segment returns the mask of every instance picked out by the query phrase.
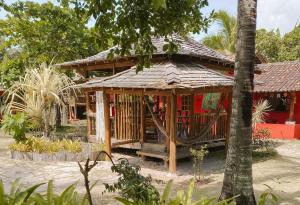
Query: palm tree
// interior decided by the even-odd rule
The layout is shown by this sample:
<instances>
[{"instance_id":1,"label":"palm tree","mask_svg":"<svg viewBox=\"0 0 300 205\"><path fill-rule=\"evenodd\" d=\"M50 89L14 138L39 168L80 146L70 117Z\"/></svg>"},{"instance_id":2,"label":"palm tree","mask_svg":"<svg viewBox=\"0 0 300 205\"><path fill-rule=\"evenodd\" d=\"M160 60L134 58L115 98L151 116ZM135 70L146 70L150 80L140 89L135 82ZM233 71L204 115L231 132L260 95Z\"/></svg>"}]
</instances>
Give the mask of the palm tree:
<instances>
[{"instance_id":1,"label":"palm tree","mask_svg":"<svg viewBox=\"0 0 300 205\"><path fill-rule=\"evenodd\" d=\"M236 35L237 20L236 17L232 16L225 11L223 10L218 11L220 12L215 13L214 17L216 22L217 22L220 29L219 28L218 34L205 37L202 41L207 46L220 51L226 54L231 55L235 53Z\"/></svg>"},{"instance_id":2,"label":"palm tree","mask_svg":"<svg viewBox=\"0 0 300 205\"><path fill-rule=\"evenodd\" d=\"M230 134L225 169L222 191L219 199L226 199L238 195L236 202L237 205L255 205L256 203L253 189L252 170L252 102L253 80L254 73L255 53L256 18L257 0L238 0L238 7L237 37L236 52L235 75L235 82L233 90L233 103Z\"/></svg>"},{"instance_id":3,"label":"palm tree","mask_svg":"<svg viewBox=\"0 0 300 205\"><path fill-rule=\"evenodd\" d=\"M64 102L63 98L70 94L70 92L75 92L74 87L73 89L74 82L66 75L57 71L53 66L47 66L46 64L42 64L39 68L35 69L26 69L24 77L20 78L19 82L16 82L13 86L8 89L7 94L7 98L9 101L7 109L9 111L20 111L24 112L32 119L37 119L42 118L44 125L44 136L49 138L50 134L50 117L52 109L57 105L64 106Z\"/></svg>"}]
</instances>

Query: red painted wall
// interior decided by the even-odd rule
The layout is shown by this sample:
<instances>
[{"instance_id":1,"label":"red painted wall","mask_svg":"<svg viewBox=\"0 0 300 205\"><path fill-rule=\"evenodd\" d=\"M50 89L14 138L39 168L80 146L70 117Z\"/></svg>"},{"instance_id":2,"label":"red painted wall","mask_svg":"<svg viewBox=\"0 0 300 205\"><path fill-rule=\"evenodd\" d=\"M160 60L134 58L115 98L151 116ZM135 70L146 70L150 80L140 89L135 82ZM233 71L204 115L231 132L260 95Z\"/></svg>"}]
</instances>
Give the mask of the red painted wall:
<instances>
[{"instance_id":1,"label":"red painted wall","mask_svg":"<svg viewBox=\"0 0 300 205\"><path fill-rule=\"evenodd\" d=\"M268 116L266 120L266 122L274 124L286 124L284 123L288 120L289 114L289 112L274 112L270 111ZM295 113L295 118L296 124L300 124L300 92L297 92L296 95ZM253 98L254 102L259 101L257 100L263 99L261 94L254 94Z\"/></svg>"},{"instance_id":2,"label":"red painted wall","mask_svg":"<svg viewBox=\"0 0 300 205\"><path fill-rule=\"evenodd\" d=\"M270 131L271 135L271 138L278 139L300 139L300 124L293 125L279 124L261 123L260 123L256 125L256 129L259 129L266 128Z\"/></svg>"}]
</instances>

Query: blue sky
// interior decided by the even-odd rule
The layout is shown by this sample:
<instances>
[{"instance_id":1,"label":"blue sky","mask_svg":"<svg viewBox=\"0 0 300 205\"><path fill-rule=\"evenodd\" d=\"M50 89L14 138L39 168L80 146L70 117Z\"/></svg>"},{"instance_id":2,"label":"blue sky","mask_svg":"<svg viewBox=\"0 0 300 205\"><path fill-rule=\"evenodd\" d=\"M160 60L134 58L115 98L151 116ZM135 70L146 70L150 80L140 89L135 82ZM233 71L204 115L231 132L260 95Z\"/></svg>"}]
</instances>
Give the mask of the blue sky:
<instances>
[{"instance_id":1,"label":"blue sky","mask_svg":"<svg viewBox=\"0 0 300 205\"><path fill-rule=\"evenodd\" d=\"M257 28L265 28L268 30L275 29L279 28L281 33L284 34L292 30L297 23L300 23L300 14L299 10L300 6L300 0L258 0L258 7ZM213 10L220 10L220 9L228 11L231 15L236 15L237 11L237 0L209 0L209 6L202 10L205 14L209 14ZM217 32L218 29L216 25L212 25L208 31L208 34ZM2 10L0 10L0 18L4 18L6 13ZM204 33L194 37L200 39L207 34ZM4 0L5 2L10 3L17 1L15 0ZM47 2L47 0L31 0L37 2Z\"/></svg>"}]
</instances>

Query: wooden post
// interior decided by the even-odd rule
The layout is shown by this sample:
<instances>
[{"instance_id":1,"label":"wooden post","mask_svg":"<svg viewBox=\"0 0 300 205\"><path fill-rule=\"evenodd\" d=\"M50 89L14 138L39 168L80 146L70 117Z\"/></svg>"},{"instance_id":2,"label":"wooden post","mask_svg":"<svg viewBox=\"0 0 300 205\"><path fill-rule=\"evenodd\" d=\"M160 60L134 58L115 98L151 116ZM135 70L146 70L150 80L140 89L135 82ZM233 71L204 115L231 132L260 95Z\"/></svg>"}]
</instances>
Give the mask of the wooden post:
<instances>
[{"instance_id":1,"label":"wooden post","mask_svg":"<svg viewBox=\"0 0 300 205\"><path fill-rule=\"evenodd\" d=\"M289 121L294 121L294 113L296 100L296 96L295 92L292 92L291 95L291 99L289 113Z\"/></svg>"},{"instance_id":2,"label":"wooden post","mask_svg":"<svg viewBox=\"0 0 300 205\"><path fill-rule=\"evenodd\" d=\"M89 92L86 92L86 107L87 123L87 135L88 139L91 133L91 122L89 114L90 114L90 107L89 96Z\"/></svg>"},{"instance_id":3,"label":"wooden post","mask_svg":"<svg viewBox=\"0 0 300 205\"><path fill-rule=\"evenodd\" d=\"M165 143L167 147L167 148L168 153L170 149L169 144L170 146L170 138L169 140L170 132L170 118L171 106L170 97L168 96L166 96L166 105L167 103L166 109L166 113L165 117L166 121L166 130L168 135L165 140Z\"/></svg>"},{"instance_id":4,"label":"wooden post","mask_svg":"<svg viewBox=\"0 0 300 205\"><path fill-rule=\"evenodd\" d=\"M140 143L143 144L145 139L144 140L145 136L145 108L144 95L141 95L140 98L140 123L141 121L140 126Z\"/></svg>"},{"instance_id":5,"label":"wooden post","mask_svg":"<svg viewBox=\"0 0 300 205\"><path fill-rule=\"evenodd\" d=\"M227 114L227 119L226 123L227 123L226 127L225 140L225 148L226 154L228 149L228 144L230 135L231 123L232 107L232 92L231 92L227 94L228 105Z\"/></svg>"},{"instance_id":6,"label":"wooden post","mask_svg":"<svg viewBox=\"0 0 300 205\"><path fill-rule=\"evenodd\" d=\"M193 138L194 136L195 138L194 125L195 127L194 116L194 101L195 95L193 94L191 95L190 114L190 129L189 136Z\"/></svg>"},{"instance_id":7,"label":"wooden post","mask_svg":"<svg viewBox=\"0 0 300 205\"><path fill-rule=\"evenodd\" d=\"M177 97L176 95L172 93L170 101L170 109L170 139L169 162L169 171L172 173L176 173L176 129L176 122L177 104Z\"/></svg>"},{"instance_id":8,"label":"wooden post","mask_svg":"<svg viewBox=\"0 0 300 205\"><path fill-rule=\"evenodd\" d=\"M104 111L105 129L105 150L110 156L111 154L111 131L110 114L110 98L109 94L103 93L104 107ZM106 155L106 160L110 160L109 159Z\"/></svg>"}]
</instances>

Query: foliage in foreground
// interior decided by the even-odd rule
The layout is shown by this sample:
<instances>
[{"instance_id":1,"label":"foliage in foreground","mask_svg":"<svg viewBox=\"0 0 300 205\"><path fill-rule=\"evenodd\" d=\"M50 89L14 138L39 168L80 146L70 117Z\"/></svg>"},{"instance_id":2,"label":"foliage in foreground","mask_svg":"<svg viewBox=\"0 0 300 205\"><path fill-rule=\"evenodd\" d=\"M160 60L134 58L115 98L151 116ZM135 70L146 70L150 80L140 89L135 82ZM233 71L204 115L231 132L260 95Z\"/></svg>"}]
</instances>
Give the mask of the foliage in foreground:
<instances>
[{"instance_id":1,"label":"foliage in foreground","mask_svg":"<svg viewBox=\"0 0 300 205\"><path fill-rule=\"evenodd\" d=\"M61 151L67 151L75 153L81 152L82 148L81 149L81 144L79 141L75 141L64 139L60 141L59 140L53 141L48 140L44 138L34 137L28 137L25 141L12 143L9 147L10 149L11 150L23 152L28 152L49 153L53 153Z\"/></svg>"},{"instance_id":2,"label":"foliage in foreground","mask_svg":"<svg viewBox=\"0 0 300 205\"><path fill-rule=\"evenodd\" d=\"M59 194L55 194L53 186L53 182L52 180L48 182L47 192L44 194L36 193L35 190L45 183L35 185L24 190L17 179L16 181L12 183L10 191L7 193L5 192L3 183L4 182L0 181L0 204L3 205L86 205L88 204L85 196L80 198L79 194L75 191L76 187L76 184L72 184Z\"/></svg>"},{"instance_id":3,"label":"foliage in foreground","mask_svg":"<svg viewBox=\"0 0 300 205\"><path fill-rule=\"evenodd\" d=\"M209 198L205 197L197 197L196 200L194 196L195 181L191 180L187 189L178 191L176 195L172 196L171 191L172 193L173 182L169 181L166 185L162 195L160 195L156 188L150 183L152 182L151 178L146 178L139 174L139 166L129 164L127 160L123 159L119 164L113 164L112 169L119 174L120 177L118 182L113 185L105 185L108 187L114 189L111 191L120 191L120 196L116 197L115 199L125 205L235 205L234 201L238 196L222 201L217 202L217 198L213 197ZM5 193L3 182L0 180L0 204L3 205L89 205L88 194L86 194L81 198L76 191L76 184L72 184L59 194L56 194L54 189L52 180L49 181L46 193L41 194L35 190L45 183L35 185L26 189L20 186L19 180L17 180L11 184L11 188L9 192ZM258 199L259 205L264 205L271 204L276 205L279 201L278 196L274 194L272 188L268 186L268 190L262 193ZM90 200L90 205L93 205L92 200ZM94 185L92 185L88 190L92 189Z\"/></svg>"},{"instance_id":4,"label":"foliage in foreground","mask_svg":"<svg viewBox=\"0 0 300 205\"><path fill-rule=\"evenodd\" d=\"M121 159L120 163L112 165L111 170L119 175L118 181L111 185L105 183L105 187L108 192L114 192L119 191L121 196L126 199L135 203L133 204L141 204L154 205L158 204L159 200L159 193L155 187L151 184L152 180L151 176L145 177L140 174L141 168L137 165L132 165L125 159Z\"/></svg>"}]
</instances>

